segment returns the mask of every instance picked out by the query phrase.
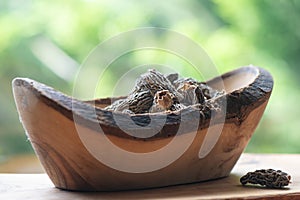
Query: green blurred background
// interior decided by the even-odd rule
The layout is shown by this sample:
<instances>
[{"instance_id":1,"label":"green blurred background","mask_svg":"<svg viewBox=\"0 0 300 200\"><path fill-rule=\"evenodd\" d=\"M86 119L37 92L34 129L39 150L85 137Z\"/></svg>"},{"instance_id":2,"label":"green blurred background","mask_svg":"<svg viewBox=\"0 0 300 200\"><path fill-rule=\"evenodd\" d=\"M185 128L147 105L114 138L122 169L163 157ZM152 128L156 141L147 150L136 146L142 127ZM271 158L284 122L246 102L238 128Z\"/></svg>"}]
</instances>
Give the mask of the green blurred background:
<instances>
[{"instance_id":1,"label":"green blurred background","mask_svg":"<svg viewBox=\"0 0 300 200\"><path fill-rule=\"evenodd\" d=\"M140 1L55 0L1 0L0 5L0 151L1 158L19 154L34 153L19 121L11 90L11 82L14 77L28 77L42 82L66 93L72 95L73 83L80 65L92 49L101 42L124 31L142 27L159 27L168 28L183 34L192 39L204 48L216 65L220 73L234 69L240 66L251 64L263 67L271 72L275 81L274 89L269 104L261 122L246 150L247 152L266 153L300 153L299 136L299 124L300 108L298 104L300 96L299 86L300 40L300 1L296 0L283 1L261 0L226 1L222 0L205 1L191 0L160 1L156 0ZM113 86L117 80L113 78L107 78L108 83L104 91L111 91L110 82Z\"/></svg>"}]
</instances>

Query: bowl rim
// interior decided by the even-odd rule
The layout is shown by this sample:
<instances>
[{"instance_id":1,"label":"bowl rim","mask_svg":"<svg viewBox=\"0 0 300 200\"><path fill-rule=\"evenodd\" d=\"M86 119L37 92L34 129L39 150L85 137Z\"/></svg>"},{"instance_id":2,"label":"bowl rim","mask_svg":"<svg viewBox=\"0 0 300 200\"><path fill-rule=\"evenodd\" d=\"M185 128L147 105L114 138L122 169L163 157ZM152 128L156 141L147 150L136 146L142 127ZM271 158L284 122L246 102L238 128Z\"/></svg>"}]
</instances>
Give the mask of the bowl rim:
<instances>
[{"instance_id":1,"label":"bowl rim","mask_svg":"<svg viewBox=\"0 0 300 200\"><path fill-rule=\"evenodd\" d=\"M188 126L189 122L194 116L199 114L200 109L193 106L189 106L179 111L153 113L131 114L104 110L88 102L96 101L98 100L82 101L68 96L48 86L28 78L15 78L13 81L13 87L24 87L34 94L41 101L73 121L76 117L76 122L94 130L99 129L99 124L105 133L125 137L136 138L123 132L114 121L114 116L118 116L122 120L121 124L132 120L141 127L140 130L135 129L134 131L143 131L149 122L149 117L152 120L166 120L165 124L160 134L156 134L153 138L167 137L172 136L172 130L178 129L179 125L184 122ZM216 77L206 82L209 85L221 80L226 79L240 73L256 73L256 76L250 84L244 87L236 89L229 93L226 93L215 99L221 105L225 105L219 111L209 110L204 111L200 117L198 130L208 127L212 118L218 123L218 118L224 118L225 113L225 122L241 123L248 115L251 111L262 104L269 99L271 93L273 88L273 79L269 72L261 68L250 65L239 68ZM113 98L104 98L97 101L106 100L107 101ZM187 121L181 121L182 115ZM189 128L184 132L189 132Z\"/></svg>"}]
</instances>

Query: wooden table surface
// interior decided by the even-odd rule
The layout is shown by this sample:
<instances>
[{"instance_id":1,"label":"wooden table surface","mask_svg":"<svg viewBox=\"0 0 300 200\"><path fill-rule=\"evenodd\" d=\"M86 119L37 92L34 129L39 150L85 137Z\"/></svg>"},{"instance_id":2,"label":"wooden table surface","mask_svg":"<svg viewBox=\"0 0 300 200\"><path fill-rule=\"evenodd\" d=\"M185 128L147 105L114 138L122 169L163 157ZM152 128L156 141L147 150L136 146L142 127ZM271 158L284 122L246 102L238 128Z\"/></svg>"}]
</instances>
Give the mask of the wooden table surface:
<instances>
[{"instance_id":1,"label":"wooden table surface","mask_svg":"<svg viewBox=\"0 0 300 200\"><path fill-rule=\"evenodd\" d=\"M300 154L264 154L260 155L254 154L243 154L229 177L213 181L160 188L134 191L112 192L70 192L61 190L54 187L47 175L43 174L0 174L0 199L45 199L58 200L63 199L67 200L88 199L172 199L222 199L300 199ZM280 169L289 173L292 177L292 184L288 187L284 189L268 189L255 186L241 186L239 182L239 178L248 171L252 171L263 168L267 168Z\"/></svg>"}]
</instances>

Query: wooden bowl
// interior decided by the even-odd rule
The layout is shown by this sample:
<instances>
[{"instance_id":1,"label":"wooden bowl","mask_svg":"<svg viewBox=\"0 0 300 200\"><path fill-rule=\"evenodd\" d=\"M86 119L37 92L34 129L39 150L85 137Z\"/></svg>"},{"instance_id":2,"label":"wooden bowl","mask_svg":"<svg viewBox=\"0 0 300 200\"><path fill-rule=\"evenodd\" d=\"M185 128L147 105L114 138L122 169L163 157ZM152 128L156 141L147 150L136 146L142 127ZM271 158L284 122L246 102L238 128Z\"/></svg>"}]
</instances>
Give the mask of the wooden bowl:
<instances>
[{"instance_id":1,"label":"wooden bowl","mask_svg":"<svg viewBox=\"0 0 300 200\"><path fill-rule=\"evenodd\" d=\"M204 181L228 176L247 144L259 122L269 99L273 85L273 80L270 74L263 69L252 66L240 68L208 81L207 84L216 89L220 89L223 83L226 93L216 100L221 105L226 105L215 111L206 110L200 115L199 109L188 108L176 113L163 113L130 115L125 113L115 113L101 109L111 103L110 98L87 101L80 101L67 96L47 86L32 80L24 78L17 78L13 80L13 92L20 118L29 139L39 159L55 186L62 189L84 191L109 191L148 188ZM155 122L165 122L151 138L146 135L156 128ZM154 121L152 128L147 125Z\"/></svg>"}]
</instances>

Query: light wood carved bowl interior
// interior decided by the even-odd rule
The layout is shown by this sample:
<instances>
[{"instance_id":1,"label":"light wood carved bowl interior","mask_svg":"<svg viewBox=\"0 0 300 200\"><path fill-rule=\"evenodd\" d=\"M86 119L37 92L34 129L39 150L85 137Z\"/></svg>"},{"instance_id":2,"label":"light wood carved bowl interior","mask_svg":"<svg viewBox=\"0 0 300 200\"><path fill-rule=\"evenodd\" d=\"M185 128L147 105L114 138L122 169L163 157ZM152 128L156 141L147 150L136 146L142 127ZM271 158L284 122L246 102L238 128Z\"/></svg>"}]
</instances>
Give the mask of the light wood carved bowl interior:
<instances>
[{"instance_id":1,"label":"light wood carved bowl interior","mask_svg":"<svg viewBox=\"0 0 300 200\"><path fill-rule=\"evenodd\" d=\"M252 66L246 66L217 77L207 82L212 88L221 89L224 83L226 93L217 100L222 105L220 111L211 112L207 111L200 115L199 110L189 108L173 113L159 113L131 115L124 113L115 113L101 109L111 103L110 98L87 101L77 100L36 81L24 78L16 78L13 82L13 91L20 118L27 135L38 157L50 178L56 187L63 189L81 191L110 191L149 188L205 181L228 176L249 141L257 126L265 109L273 87L273 80L271 75L264 69ZM151 137L137 137L153 133L153 127L158 129L157 133ZM163 122L163 126L156 126L154 122ZM153 121L152 129L147 125Z\"/></svg>"}]
</instances>

